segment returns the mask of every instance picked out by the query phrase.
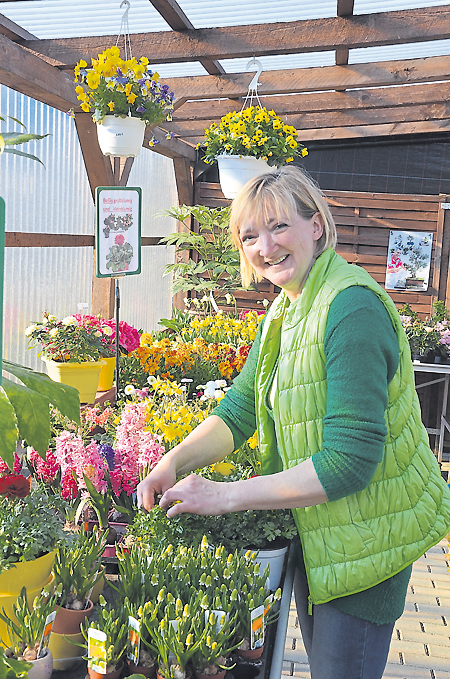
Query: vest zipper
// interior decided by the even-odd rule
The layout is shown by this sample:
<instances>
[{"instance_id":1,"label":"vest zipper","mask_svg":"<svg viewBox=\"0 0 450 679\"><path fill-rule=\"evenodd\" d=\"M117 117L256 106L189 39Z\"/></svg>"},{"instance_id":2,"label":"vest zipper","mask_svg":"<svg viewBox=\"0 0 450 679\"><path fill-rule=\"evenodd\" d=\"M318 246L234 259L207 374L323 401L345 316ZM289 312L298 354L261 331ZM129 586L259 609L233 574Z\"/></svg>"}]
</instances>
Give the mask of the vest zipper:
<instances>
[{"instance_id":1,"label":"vest zipper","mask_svg":"<svg viewBox=\"0 0 450 679\"><path fill-rule=\"evenodd\" d=\"M308 595L308 615L312 615L313 613L313 601L310 595Z\"/></svg>"}]
</instances>

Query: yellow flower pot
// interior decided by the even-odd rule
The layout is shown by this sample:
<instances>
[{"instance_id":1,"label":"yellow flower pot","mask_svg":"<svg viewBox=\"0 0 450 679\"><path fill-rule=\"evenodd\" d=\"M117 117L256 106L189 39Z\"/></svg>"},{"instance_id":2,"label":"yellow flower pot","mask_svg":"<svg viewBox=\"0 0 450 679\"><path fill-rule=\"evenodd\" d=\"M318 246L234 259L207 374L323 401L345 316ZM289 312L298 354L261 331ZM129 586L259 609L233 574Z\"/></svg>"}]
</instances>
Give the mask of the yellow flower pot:
<instances>
[{"instance_id":1,"label":"yellow flower pot","mask_svg":"<svg viewBox=\"0 0 450 679\"><path fill-rule=\"evenodd\" d=\"M52 573L45 582L34 588L29 587L27 583L22 582L16 593L12 594L0 594L0 611L5 611L6 615L14 621L18 622L14 614L13 605L17 605L17 600L22 587L26 585L27 591L27 600L29 605L32 606L34 599L39 596L44 586L52 583L54 579L54 575ZM12 642L9 636L6 623L2 620L0 620L0 647L8 647ZM28 563L36 563L36 561Z\"/></svg>"},{"instance_id":2,"label":"yellow flower pot","mask_svg":"<svg viewBox=\"0 0 450 679\"><path fill-rule=\"evenodd\" d=\"M45 358L48 376L54 381L74 387L78 390L81 403L94 403L98 385L100 372L102 367L105 363L103 359L97 362L91 361L80 363L72 363L56 362Z\"/></svg>"},{"instance_id":3,"label":"yellow flower pot","mask_svg":"<svg viewBox=\"0 0 450 679\"><path fill-rule=\"evenodd\" d=\"M16 563L15 567L0 573L0 596L11 595L18 597L23 586L30 590L41 589L49 580L55 557L55 550L34 560Z\"/></svg>"},{"instance_id":4,"label":"yellow flower pot","mask_svg":"<svg viewBox=\"0 0 450 679\"><path fill-rule=\"evenodd\" d=\"M53 657L53 670L66 671L72 669L81 663L85 650L74 644L84 642L82 633L70 634L59 634L52 631L49 642L49 648Z\"/></svg>"},{"instance_id":5,"label":"yellow flower pot","mask_svg":"<svg viewBox=\"0 0 450 679\"><path fill-rule=\"evenodd\" d=\"M112 388L114 379L114 374L116 363L116 357L105 357L101 359L107 363L101 368L98 385L98 391L107 391Z\"/></svg>"}]
</instances>

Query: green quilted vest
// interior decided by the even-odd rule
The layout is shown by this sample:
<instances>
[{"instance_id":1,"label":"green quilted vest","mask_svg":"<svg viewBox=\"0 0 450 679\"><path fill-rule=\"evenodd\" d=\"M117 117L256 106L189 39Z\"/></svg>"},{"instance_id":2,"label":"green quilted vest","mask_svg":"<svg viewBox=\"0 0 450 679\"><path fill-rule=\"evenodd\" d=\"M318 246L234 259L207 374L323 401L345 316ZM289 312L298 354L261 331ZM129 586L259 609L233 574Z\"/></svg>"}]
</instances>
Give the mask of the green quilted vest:
<instances>
[{"instance_id":1,"label":"green quilted vest","mask_svg":"<svg viewBox=\"0 0 450 679\"><path fill-rule=\"evenodd\" d=\"M383 459L366 489L336 501L293 510L302 544L312 603L323 603L370 588L392 576L414 561L446 535L450 525L450 493L428 443L428 436L421 421L420 408L415 388L409 345L394 304L389 296L364 269L347 263L330 248L316 260L300 297L291 304L283 292L274 302L264 323L255 384L257 420L263 473L268 474L295 466L321 449L323 437L323 418L326 412L326 363L323 345L329 307L335 296L346 287L360 285L370 289L381 299L390 316L399 340L400 359L398 368L388 388L388 405L385 415L387 430ZM273 395L273 418L265 405L273 379L277 380Z\"/></svg>"}]
</instances>

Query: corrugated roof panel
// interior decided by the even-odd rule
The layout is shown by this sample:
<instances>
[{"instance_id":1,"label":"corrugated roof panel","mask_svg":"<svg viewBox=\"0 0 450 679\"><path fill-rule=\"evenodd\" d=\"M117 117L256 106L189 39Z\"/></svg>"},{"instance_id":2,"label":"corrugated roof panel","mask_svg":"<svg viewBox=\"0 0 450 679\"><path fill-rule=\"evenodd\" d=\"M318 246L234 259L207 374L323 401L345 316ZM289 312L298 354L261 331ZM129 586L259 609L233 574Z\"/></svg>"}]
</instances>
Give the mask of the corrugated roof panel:
<instances>
[{"instance_id":1,"label":"corrugated roof panel","mask_svg":"<svg viewBox=\"0 0 450 679\"><path fill-rule=\"evenodd\" d=\"M433 41L383 46L353 49L349 52L349 63L353 64L395 60L412 59L422 57L440 56L450 54L450 40Z\"/></svg>"}]
</instances>

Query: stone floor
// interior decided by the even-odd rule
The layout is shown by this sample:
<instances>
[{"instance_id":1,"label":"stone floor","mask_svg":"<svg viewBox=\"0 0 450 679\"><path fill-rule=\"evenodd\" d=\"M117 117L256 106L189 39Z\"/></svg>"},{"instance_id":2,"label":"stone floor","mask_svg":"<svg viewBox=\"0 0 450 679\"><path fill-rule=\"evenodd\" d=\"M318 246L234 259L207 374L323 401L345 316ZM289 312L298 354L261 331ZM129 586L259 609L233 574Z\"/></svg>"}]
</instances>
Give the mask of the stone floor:
<instances>
[{"instance_id":1,"label":"stone floor","mask_svg":"<svg viewBox=\"0 0 450 679\"><path fill-rule=\"evenodd\" d=\"M384 679L450 679L450 573L446 571L450 563L449 544L444 540L429 551L414 564L404 613L395 626ZM303 679L310 679L309 667L298 624L294 602L292 600L286 640L282 676L291 676Z\"/></svg>"}]
</instances>

